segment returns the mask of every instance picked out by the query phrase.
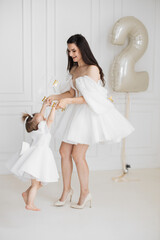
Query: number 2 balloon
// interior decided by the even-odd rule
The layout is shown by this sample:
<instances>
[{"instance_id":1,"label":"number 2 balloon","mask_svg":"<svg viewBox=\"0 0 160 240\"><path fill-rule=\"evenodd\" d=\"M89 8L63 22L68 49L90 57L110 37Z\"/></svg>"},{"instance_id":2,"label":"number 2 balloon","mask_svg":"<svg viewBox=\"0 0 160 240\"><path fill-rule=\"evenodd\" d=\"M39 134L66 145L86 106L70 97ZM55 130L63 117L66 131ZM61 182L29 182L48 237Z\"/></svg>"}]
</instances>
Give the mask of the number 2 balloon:
<instances>
[{"instance_id":1,"label":"number 2 balloon","mask_svg":"<svg viewBox=\"0 0 160 240\"><path fill-rule=\"evenodd\" d=\"M124 17L118 20L115 24L112 31L112 44L117 45L124 45L127 38L128 40L128 44L120 53L120 54L115 57L110 71L110 80L113 90L117 92L137 92L144 91L148 88L149 78L148 73L144 71L142 72L135 72L135 64L143 55L147 47L148 43L148 34L146 29L142 22L132 16L127 16L129 17Z\"/></svg>"}]
</instances>

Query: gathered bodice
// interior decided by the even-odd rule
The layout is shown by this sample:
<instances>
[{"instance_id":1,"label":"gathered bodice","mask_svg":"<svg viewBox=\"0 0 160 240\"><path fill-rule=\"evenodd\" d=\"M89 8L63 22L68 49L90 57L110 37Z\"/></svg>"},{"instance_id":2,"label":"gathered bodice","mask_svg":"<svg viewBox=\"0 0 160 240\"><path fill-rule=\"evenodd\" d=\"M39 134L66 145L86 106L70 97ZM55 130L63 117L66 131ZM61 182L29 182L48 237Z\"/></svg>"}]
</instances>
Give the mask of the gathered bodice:
<instances>
[{"instance_id":1,"label":"gathered bodice","mask_svg":"<svg viewBox=\"0 0 160 240\"><path fill-rule=\"evenodd\" d=\"M83 96L82 95L82 93L77 89L78 88L74 86L73 81L72 75L69 73L68 74L67 79L70 83L70 86L75 90L76 96L77 97ZM85 77L91 78L86 75L83 76L77 77L75 80L75 86L76 84L76 80L80 78L84 78L82 77L86 78ZM102 86L101 80L100 80L97 82L97 86L98 85Z\"/></svg>"},{"instance_id":2,"label":"gathered bodice","mask_svg":"<svg viewBox=\"0 0 160 240\"><path fill-rule=\"evenodd\" d=\"M32 144L30 145L35 146L45 146L50 144L51 136L50 132L46 123L46 121L41 121L38 126L38 130L34 131L31 132Z\"/></svg>"}]
</instances>

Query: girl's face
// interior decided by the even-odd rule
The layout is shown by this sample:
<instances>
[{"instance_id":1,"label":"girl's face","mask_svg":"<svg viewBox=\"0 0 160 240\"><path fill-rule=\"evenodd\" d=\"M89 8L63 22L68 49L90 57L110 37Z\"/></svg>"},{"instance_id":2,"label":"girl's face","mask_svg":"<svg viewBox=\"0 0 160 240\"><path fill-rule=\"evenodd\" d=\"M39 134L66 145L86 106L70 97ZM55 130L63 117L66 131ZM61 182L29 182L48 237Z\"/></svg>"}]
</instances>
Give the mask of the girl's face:
<instances>
[{"instance_id":1,"label":"girl's face","mask_svg":"<svg viewBox=\"0 0 160 240\"><path fill-rule=\"evenodd\" d=\"M82 56L80 51L78 47L77 48L76 44L72 43L70 44L68 44L68 50L67 48L68 52L68 54L71 58L72 56L73 62L80 62L78 61L82 60Z\"/></svg>"}]
</instances>

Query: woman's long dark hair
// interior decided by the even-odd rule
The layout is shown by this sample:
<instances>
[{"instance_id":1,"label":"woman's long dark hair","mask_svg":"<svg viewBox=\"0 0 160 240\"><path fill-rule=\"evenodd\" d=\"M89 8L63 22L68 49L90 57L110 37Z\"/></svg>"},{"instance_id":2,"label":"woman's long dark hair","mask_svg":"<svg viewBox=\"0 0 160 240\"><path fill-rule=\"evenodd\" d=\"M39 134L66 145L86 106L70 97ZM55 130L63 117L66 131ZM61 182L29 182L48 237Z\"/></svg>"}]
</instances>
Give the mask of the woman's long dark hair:
<instances>
[{"instance_id":1,"label":"woman's long dark hair","mask_svg":"<svg viewBox=\"0 0 160 240\"><path fill-rule=\"evenodd\" d=\"M69 44L74 43L79 49L81 53L83 61L88 65L94 65L98 67L100 75L101 81L102 79L103 87L105 84L104 75L102 70L94 56L85 37L80 34L77 34L72 36L67 40L67 44ZM73 61L72 57L70 57L68 52L67 50L68 58L68 63L67 70L71 70L73 66L78 66L78 63Z\"/></svg>"}]
</instances>

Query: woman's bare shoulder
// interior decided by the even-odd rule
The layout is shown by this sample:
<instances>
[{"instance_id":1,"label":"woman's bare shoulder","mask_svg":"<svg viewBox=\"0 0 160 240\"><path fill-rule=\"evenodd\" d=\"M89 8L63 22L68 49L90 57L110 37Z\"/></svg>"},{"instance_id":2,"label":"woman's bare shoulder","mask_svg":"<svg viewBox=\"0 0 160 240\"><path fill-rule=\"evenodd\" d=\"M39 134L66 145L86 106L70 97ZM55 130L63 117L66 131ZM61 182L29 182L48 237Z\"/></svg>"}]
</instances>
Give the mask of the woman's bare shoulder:
<instances>
[{"instance_id":1,"label":"woman's bare shoulder","mask_svg":"<svg viewBox=\"0 0 160 240\"><path fill-rule=\"evenodd\" d=\"M98 82L99 79L100 81L100 77L99 68L95 65L92 65L88 66L87 70L86 75L90 77L97 82Z\"/></svg>"}]
</instances>

